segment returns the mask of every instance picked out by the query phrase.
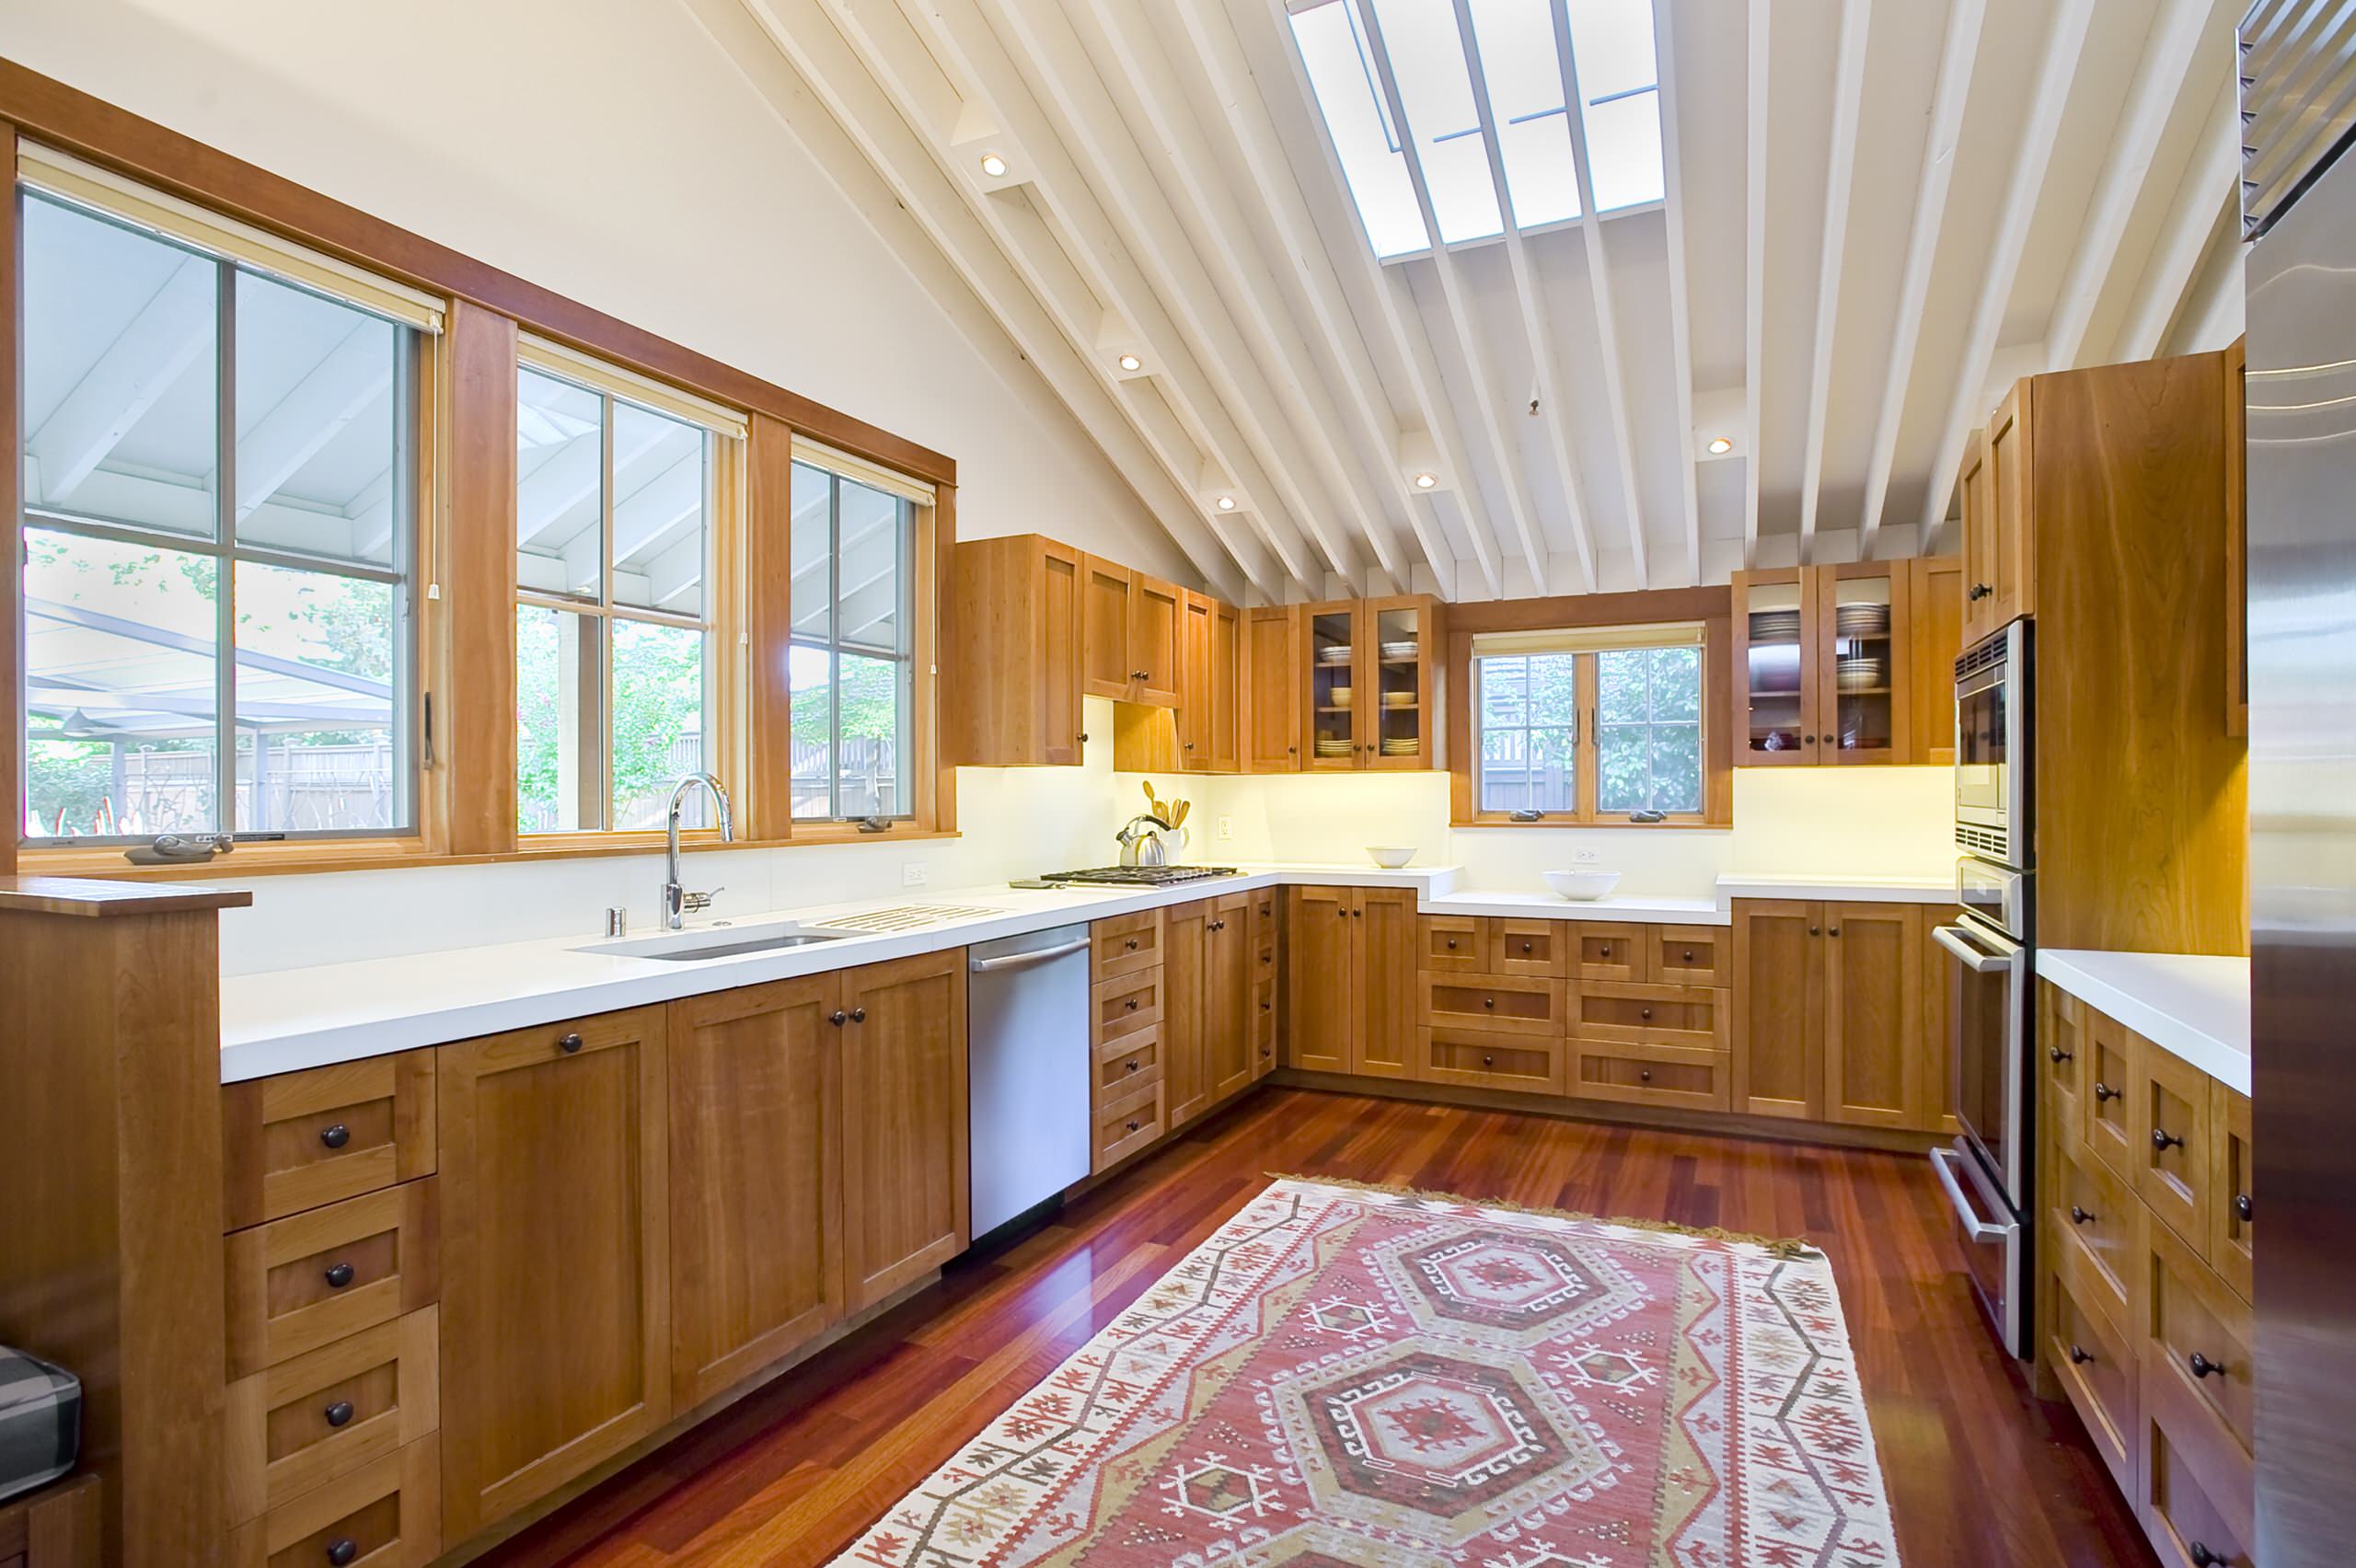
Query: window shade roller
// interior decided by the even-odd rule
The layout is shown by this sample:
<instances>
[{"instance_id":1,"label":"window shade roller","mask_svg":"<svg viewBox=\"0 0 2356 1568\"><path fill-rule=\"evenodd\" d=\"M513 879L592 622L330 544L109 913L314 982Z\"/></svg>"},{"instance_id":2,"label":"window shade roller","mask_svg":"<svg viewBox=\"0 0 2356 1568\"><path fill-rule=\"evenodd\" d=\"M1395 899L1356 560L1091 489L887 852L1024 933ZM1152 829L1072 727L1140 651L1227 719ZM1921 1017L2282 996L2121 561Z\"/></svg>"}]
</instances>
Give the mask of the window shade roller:
<instances>
[{"instance_id":1,"label":"window shade roller","mask_svg":"<svg viewBox=\"0 0 2356 1568\"><path fill-rule=\"evenodd\" d=\"M793 440L792 460L823 468L860 484L893 494L918 505L933 506L937 495L933 485L797 433Z\"/></svg>"},{"instance_id":2,"label":"window shade roller","mask_svg":"<svg viewBox=\"0 0 2356 1568\"><path fill-rule=\"evenodd\" d=\"M1569 653L1652 648L1699 647L1703 643L1703 627L1699 623L1656 623L1640 625L1547 629L1475 634L1471 644L1473 657Z\"/></svg>"},{"instance_id":3,"label":"window shade roller","mask_svg":"<svg viewBox=\"0 0 2356 1568\"><path fill-rule=\"evenodd\" d=\"M523 364L676 418L731 439L745 440L747 431L747 417L738 410L547 339L525 332L519 337L518 358Z\"/></svg>"},{"instance_id":4,"label":"window shade roller","mask_svg":"<svg viewBox=\"0 0 2356 1568\"><path fill-rule=\"evenodd\" d=\"M439 297L144 185L70 155L28 142L20 143L17 176L26 185L220 259L248 265L355 307L429 333L441 332L445 302Z\"/></svg>"}]
</instances>

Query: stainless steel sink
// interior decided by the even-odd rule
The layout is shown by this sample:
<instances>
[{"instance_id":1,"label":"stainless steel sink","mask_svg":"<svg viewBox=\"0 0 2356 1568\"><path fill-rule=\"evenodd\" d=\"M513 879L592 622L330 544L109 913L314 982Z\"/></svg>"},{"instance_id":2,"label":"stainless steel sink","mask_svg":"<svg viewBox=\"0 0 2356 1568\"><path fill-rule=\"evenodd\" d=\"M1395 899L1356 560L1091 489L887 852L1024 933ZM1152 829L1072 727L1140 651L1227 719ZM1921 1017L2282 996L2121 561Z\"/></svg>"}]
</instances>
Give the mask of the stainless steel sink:
<instances>
[{"instance_id":1,"label":"stainless steel sink","mask_svg":"<svg viewBox=\"0 0 2356 1568\"><path fill-rule=\"evenodd\" d=\"M841 940L862 933L807 926L793 921L744 926L715 926L688 930L599 943L572 950L604 956L632 957L664 962L689 962L787 949Z\"/></svg>"}]
</instances>

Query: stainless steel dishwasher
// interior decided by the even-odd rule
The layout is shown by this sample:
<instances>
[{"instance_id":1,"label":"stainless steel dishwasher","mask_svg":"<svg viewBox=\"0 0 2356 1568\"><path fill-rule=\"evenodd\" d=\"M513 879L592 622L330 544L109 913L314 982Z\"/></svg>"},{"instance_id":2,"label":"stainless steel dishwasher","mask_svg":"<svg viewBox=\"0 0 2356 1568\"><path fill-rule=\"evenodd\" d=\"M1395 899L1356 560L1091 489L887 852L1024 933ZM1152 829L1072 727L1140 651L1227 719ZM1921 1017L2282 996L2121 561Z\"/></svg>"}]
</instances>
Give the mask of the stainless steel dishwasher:
<instances>
[{"instance_id":1,"label":"stainless steel dishwasher","mask_svg":"<svg viewBox=\"0 0 2356 1568\"><path fill-rule=\"evenodd\" d=\"M970 1199L972 1234L977 1239L1057 1194L1091 1172L1090 932L1083 923L1038 931L969 948Z\"/></svg>"}]
</instances>

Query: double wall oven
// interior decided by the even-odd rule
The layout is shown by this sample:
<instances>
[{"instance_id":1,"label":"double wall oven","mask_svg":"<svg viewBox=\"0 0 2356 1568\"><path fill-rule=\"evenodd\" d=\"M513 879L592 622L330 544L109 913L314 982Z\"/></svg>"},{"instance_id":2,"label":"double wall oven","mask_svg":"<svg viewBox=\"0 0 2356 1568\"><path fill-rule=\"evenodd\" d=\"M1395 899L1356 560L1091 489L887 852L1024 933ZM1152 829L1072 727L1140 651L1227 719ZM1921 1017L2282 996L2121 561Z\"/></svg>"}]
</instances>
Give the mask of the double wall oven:
<instances>
[{"instance_id":1,"label":"double wall oven","mask_svg":"<svg viewBox=\"0 0 2356 1568\"><path fill-rule=\"evenodd\" d=\"M1952 1145L1931 1151L1935 1173L1955 1210L1977 1291L1999 1336L2016 1356L2027 1354L2030 1341L2029 1285L2033 1277L2033 979L2034 930L2031 740L2033 623L2020 618L1969 650L1957 661L1956 841L1958 848L1956 911L1934 934L1947 958L1942 979L1950 990L1952 1100L1962 1132Z\"/></svg>"}]
</instances>

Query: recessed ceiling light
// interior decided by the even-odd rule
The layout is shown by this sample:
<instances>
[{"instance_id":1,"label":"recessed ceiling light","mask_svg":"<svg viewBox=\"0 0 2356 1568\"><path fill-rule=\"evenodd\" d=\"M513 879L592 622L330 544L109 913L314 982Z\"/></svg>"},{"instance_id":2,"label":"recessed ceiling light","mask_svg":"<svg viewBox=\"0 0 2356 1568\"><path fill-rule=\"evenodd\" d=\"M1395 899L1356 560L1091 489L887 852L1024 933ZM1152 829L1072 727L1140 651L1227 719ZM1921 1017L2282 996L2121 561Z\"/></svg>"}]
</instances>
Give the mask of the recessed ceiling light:
<instances>
[{"instance_id":1,"label":"recessed ceiling light","mask_svg":"<svg viewBox=\"0 0 2356 1568\"><path fill-rule=\"evenodd\" d=\"M982 156L980 162L983 172L992 179L1003 178L1008 172L1009 167L1005 159L996 153L987 153Z\"/></svg>"},{"instance_id":2,"label":"recessed ceiling light","mask_svg":"<svg viewBox=\"0 0 2356 1568\"><path fill-rule=\"evenodd\" d=\"M1722 455L1731 451L1734 444L1728 437L1717 436L1708 442L1706 450L1713 455Z\"/></svg>"},{"instance_id":3,"label":"recessed ceiling light","mask_svg":"<svg viewBox=\"0 0 2356 1568\"><path fill-rule=\"evenodd\" d=\"M1222 512L1230 512L1236 509L1237 503L1236 499L1231 495L1220 495L1216 500L1215 503L1218 509Z\"/></svg>"},{"instance_id":4,"label":"recessed ceiling light","mask_svg":"<svg viewBox=\"0 0 2356 1568\"><path fill-rule=\"evenodd\" d=\"M1438 476L1428 470L1413 475L1413 483L1418 490L1431 490L1438 485Z\"/></svg>"},{"instance_id":5,"label":"recessed ceiling light","mask_svg":"<svg viewBox=\"0 0 2356 1568\"><path fill-rule=\"evenodd\" d=\"M1136 372L1141 369L1142 363L1139 357L1133 353L1124 353L1118 356L1116 363L1119 368L1126 372Z\"/></svg>"}]
</instances>

